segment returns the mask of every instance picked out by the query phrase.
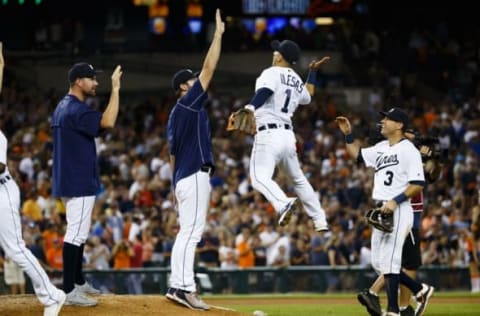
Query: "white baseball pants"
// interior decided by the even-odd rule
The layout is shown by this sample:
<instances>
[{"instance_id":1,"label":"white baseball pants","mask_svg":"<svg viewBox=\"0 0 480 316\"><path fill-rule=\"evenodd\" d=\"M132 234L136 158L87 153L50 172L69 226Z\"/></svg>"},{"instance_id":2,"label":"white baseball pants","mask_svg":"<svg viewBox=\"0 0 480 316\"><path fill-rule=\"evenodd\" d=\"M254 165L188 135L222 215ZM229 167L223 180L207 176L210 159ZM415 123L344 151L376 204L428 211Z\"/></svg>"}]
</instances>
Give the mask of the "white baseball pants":
<instances>
[{"instance_id":1,"label":"white baseball pants","mask_svg":"<svg viewBox=\"0 0 480 316\"><path fill-rule=\"evenodd\" d=\"M79 246L85 243L89 235L92 213L95 201L95 196L88 196L84 197L63 198L66 208L66 214L67 226L64 238L64 242Z\"/></svg>"},{"instance_id":2,"label":"white baseball pants","mask_svg":"<svg viewBox=\"0 0 480 316\"><path fill-rule=\"evenodd\" d=\"M277 213L281 212L291 198L287 197L280 187L272 178L277 165L283 169L291 179L295 192L301 201L308 216L316 223L322 225L326 225L326 216L319 199L301 169L296 150L296 140L293 131L280 128L278 129L268 129L257 133L252 151L250 163L250 176L253 187L262 193L265 198L272 204Z\"/></svg>"},{"instance_id":3,"label":"white baseball pants","mask_svg":"<svg viewBox=\"0 0 480 316\"><path fill-rule=\"evenodd\" d=\"M46 306L59 302L60 298L62 292L51 283L48 276L41 266L37 259L26 246L22 236L22 230L21 221L19 213L20 201L20 195L18 186L12 178L4 183L0 184L0 245L3 249L6 255L13 261L18 264L21 268L30 278L37 297L42 304Z\"/></svg>"},{"instance_id":4,"label":"white baseball pants","mask_svg":"<svg viewBox=\"0 0 480 316\"><path fill-rule=\"evenodd\" d=\"M177 184L175 190L175 195L177 200L178 214L178 219L180 227L172 250L171 261L170 287L192 292L196 292L196 286L194 278L194 263L196 247L202 236L206 222L207 213L210 197L211 188L210 183L210 176L207 172L198 171L190 176L180 180Z\"/></svg>"},{"instance_id":5,"label":"white baseball pants","mask_svg":"<svg viewBox=\"0 0 480 316\"><path fill-rule=\"evenodd\" d=\"M374 228L371 237L371 248L372 266L378 274L399 274L401 270L403 244L413 225L413 210L409 201L407 201L400 204L394 212L394 228L392 233L386 233Z\"/></svg>"}]
</instances>

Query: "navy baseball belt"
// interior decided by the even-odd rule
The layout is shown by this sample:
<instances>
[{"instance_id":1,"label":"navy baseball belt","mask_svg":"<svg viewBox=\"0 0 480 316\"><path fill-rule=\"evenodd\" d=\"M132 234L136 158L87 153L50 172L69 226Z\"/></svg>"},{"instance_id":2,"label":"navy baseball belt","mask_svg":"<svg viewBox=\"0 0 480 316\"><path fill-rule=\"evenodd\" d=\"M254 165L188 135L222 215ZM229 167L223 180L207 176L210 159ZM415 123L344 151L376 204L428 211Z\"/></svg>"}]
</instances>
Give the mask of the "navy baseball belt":
<instances>
[{"instance_id":1,"label":"navy baseball belt","mask_svg":"<svg viewBox=\"0 0 480 316\"><path fill-rule=\"evenodd\" d=\"M7 182L12 179L10 175L6 175L2 177L0 177L0 184L2 184L2 185L6 183Z\"/></svg>"},{"instance_id":2,"label":"navy baseball belt","mask_svg":"<svg viewBox=\"0 0 480 316\"><path fill-rule=\"evenodd\" d=\"M283 128L289 130L291 129L291 126L288 124L282 124L271 123L263 125L258 128L258 131L263 131L269 129L279 129Z\"/></svg>"},{"instance_id":3,"label":"navy baseball belt","mask_svg":"<svg viewBox=\"0 0 480 316\"><path fill-rule=\"evenodd\" d=\"M200 167L200 171L203 172L208 173L211 177L214 173L215 169L216 168L210 165L203 165Z\"/></svg>"}]
</instances>

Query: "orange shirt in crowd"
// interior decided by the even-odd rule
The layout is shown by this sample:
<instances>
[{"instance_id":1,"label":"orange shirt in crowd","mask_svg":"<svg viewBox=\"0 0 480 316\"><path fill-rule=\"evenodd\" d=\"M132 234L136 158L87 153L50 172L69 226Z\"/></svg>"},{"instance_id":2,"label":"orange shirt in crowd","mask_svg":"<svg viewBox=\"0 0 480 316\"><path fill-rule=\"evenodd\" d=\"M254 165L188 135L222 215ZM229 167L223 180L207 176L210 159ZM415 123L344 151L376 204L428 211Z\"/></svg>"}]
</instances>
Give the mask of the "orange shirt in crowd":
<instances>
[{"instance_id":1,"label":"orange shirt in crowd","mask_svg":"<svg viewBox=\"0 0 480 316\"><path fill-rule=\"evenodd\" d=\"M114 269L119 269L130 268L131 266L131 257L129 252L125 250L118 250L116 254L114 256Z\"/></svg>"},{"instance_id":2,"label":"orange shirt in crowd","mask_svg":"<svg viewBox=\"0 0 480 316\"><path fill-rule=\"evenodd\" d=\"M59 270L63 269L63 257L62 253L63 253L62 249L62 245L57 241L59 244L49 249L46 253L46 259L48 264L52 267Z\"/></svg>"},{"instance_id":3,"label":"orange shirt in crowd","mask_svg":"<svg viewBox=\"0 0 480 316\"><path fill-rule=\"evenodd\" d=\"M246 268L253 267L254 265L254 254L248 243L248 240L244 240L239 243L237 247L238 255L238 266L241 268Z\"/></svg>"},{"instance_id":4,"label":"orange shirt in crowd","mask_svg":"<svg viewBox=\"0 0 480 316\"><path fill-rule=\"evenodd\" d=\"M44 247L45 253L50 249L54 248L54 240L56 240L60 238L60 237L57 231L50 229L46 229L42 234L42 236L44 240Z\"/></svg>"}]
</instances>

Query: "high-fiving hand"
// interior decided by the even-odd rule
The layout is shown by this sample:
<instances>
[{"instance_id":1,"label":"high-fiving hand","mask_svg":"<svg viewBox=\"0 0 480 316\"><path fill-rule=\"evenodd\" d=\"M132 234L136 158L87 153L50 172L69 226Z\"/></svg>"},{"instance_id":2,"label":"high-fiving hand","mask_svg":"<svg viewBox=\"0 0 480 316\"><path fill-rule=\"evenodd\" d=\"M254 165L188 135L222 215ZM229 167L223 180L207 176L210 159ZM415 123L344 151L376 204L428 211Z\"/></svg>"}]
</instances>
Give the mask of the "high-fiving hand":
<instances>
[{"instance_id":1,"label":"high-fiving hand","mask_svg":"<svg viewBox=\"0 0 480 316\"><path fill-rule=\"evenodd\" d=\"M335 120L343 134L346 135L350 134L352 130L350 120L349 122L348 118L342 116L338 116Z\"/></svg>"},{"instance_id":2,"label":"high-fiving hand","mask_svg":"<svg viewBox=\"0 0 480 316\"><path fill-rule=\"evenodd\" d=\"M216 12L216 32L221 35L222 34L223 34L225 29L225 25L221 18L220 9L217 9Z\"/></svg>"},{"instance_id":3,"label":"high-fiving hand","mask_svg":"<svg viewBox=\"0 0 480 316\"><path fill-rule=\"evenodd\" d=\"M324 63L331 59L330 58L329 56L325 56L319 60L314 60L309 64L309 68L313 70L318 70L323 63Z\"/></svg>"}]
</instances>

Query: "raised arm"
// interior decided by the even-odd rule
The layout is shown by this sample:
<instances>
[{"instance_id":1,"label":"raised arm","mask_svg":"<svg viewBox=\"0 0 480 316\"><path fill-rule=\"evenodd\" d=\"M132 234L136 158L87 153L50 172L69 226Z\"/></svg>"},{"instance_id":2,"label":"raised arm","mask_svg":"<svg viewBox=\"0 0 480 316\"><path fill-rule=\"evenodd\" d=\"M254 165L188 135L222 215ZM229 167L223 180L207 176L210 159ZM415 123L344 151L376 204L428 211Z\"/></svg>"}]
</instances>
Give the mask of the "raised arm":
<instances>
[{"instance_id":1,"label":"raised arm","mask_svg":"<svg viewBox=\"0 0 480 316\"><path fill-rule=\"evenodd\" d=\"M218 8L216 11L216 27L212 42L205 58L202 69L199 75L199 79L203 89L206 90L210 83L217 65L220 56L221 48L222 36L224 32L225 27L220 15L220 11Z\"/></svg>"},{"instance_id":2,"label":"raised arm","mask_svg":"<svg viewBox=\"0 0 480 316\"><path fill-rule=\"evenodd\" d=\"M4 66L3 49L3 45L1 41L0 42L0 94L1 94L3 83L3 74Z\"/></svg>"},{"instance_id":3,"label":"raised arm","mask_svg":"<svg viewBox=\"0 0 480 316\"><path fill-rule=\"evenodd\" d=\"M118 115L119 107L119 101L120 81L122 74L121 66L119 64L115 69L111 77L112 84L112 88L110 96L109 102L102 116L101 123L101 128L112 128L115 124Z\"/></svg>"},{"instance_id":4,"label":"raised arm","mask_svg":"<svg viewBox=\"0 0 480 316\"><path fill-rule=\"evenodd\" d=\"M306 87L308 91L311 96L314 96L315 92L315 86L317 82L317 75L321 65L329 60L331 58L328 56L326 56L321 59L317 61L317 60L312 61L309 65L309 71L306 82Z\"/></svg>"},{"instance_id":5,"label":"raised arm","mask_svg":"<svg viewBox=\"0 0 480 316\"><path fill-rule=\"evenodd\" d=\"M359 143L354 140L354 136L353 136L351 124L348 119L348 118L341 116L337 117L335 121L336 121L340 129L345 136L346 149L349 155L352 159L357 160L359 154L360 148L360 147Z\"/></svg>"}]
</instances>

